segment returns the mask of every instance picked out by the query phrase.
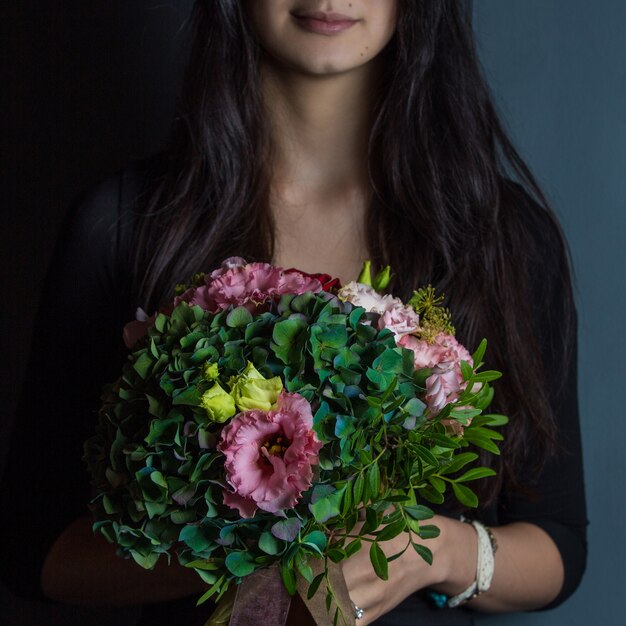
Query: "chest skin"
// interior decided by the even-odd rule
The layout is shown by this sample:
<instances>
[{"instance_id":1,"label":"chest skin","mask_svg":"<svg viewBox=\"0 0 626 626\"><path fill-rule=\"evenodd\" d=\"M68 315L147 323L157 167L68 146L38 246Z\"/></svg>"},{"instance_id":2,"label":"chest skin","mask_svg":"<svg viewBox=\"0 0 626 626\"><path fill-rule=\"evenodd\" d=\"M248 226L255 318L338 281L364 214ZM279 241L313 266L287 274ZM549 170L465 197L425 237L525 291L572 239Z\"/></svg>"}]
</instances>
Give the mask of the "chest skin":
<instances>
[{"instance_id":1,"label":"chest skin","mask_svg":"<svg viewBox=\"0 0 626 626\"><path fill-rule=\"evenodd\" d=\"M282 267L295 267L306 272L323 272L339 278L343 284L357 279L363 263L368 257L365 230L366 204L358 194L351 194L322 203L303 202L298 204L276 202L272 206L275 228L275 252L273 262Z\"/></svg>"}]
</instances>

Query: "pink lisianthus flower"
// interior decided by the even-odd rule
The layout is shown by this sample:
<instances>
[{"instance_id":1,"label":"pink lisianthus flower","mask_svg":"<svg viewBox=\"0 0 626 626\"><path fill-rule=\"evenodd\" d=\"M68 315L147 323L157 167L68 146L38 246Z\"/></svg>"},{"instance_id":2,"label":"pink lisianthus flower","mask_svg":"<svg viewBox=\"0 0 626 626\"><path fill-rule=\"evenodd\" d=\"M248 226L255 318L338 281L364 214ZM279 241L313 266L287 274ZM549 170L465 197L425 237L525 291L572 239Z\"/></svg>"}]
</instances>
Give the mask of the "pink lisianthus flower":
<instances>
[{"instance_id":1,"label":"pink lisianthus flower","mask_svg":"<svg viewBox=\"0 0 626 626\"><path fill-rule=\"evenodd\" d=\"M363 307L366 311L380 314L378 329L388 328L394 333L396 341L408 334L415 332L419 329L419 317L413 308L405 304L399 299L387 294L380 294L371 286L356 282L351 282L344 286L338 293L339 298L356 306Z\"/></svg>"},{"instance_id":2,"label":"pink lisianthus flower","mask_svg":"<svg viewBox=\"0 0 626 626\"><path fill-rule=\"evenodd\" d=\"M174 300L175 305L184 301L191 305L197 305L206 310L214 312L233 306L245 306L253 313L261 304L285 294L301 294L309 291L316 293L324 290L319 280L297 271L291 270L287 272L280 267L264 263L247 263L239 257L231 257L224 261L221 267L205 277L205 285L190 288Z\"/></svg>"},{"instance_id":3,"label":"pink lisianthus flower","mask_svg":"<svg viewBox=\"0 0 626 626\"><path fill-rule=\"evenodd\" d=\"M473 361L469 352L453 335L446 333L440 333L430 342L410 335L404 336L398 341L399 345L413 351L415 369L431 368L433 373L426 379L426 401L433 415L439 413L447 404L456 400L460 391L464 390L466 385L463 380L460 363L463 359L473 366Z\"/></svg>"},{"instance_id":4,"label":"pink lisianthus flower","mask_svg":"<svg viewBox=\"0 0 626 626\"><path fill-rule=\"evenodd\" d=\"M278 397L275 409L270 411L252 410L239 413L223 428L218 449L226 456L225 467L227 480L234 491L223 491L223 502L231 508L237 509L242 517L249 518L259 509L272 513L294 506L303 492L311 486L313 473L312 466L318 463L318 453L322 445L312 428L313 420L310 405L307 400L298 394L283 391Z\"/></svg>"},{"instance_id":5,"label":"pink lisianthus flower","mask_svg":"<svg viewBox=\"0 0 626 626\"><path fill-rule=\"evenodd\" d=\"M257 304L263 303L279 294L279 285L282 273L281 269L266 263L251 263L241 267L236 267L228 270L213 280L208 287L208 296L219 308L224 309L230 306L247 306L254 310Z\"/></svg>"},{"instance_id":6,"label":"pink lisianthus flower","mask_svg":"<svg viewBox=\"0 0 626 626\"><path fill-rule=\"evenodd\" d=\"M324 291L324 287L318 277L306 274L292 268L293 269L281 271L281 273L277 289L279 294L302 294L306 292L311 292L316 293Z\"/></svg>"}]
</instances>

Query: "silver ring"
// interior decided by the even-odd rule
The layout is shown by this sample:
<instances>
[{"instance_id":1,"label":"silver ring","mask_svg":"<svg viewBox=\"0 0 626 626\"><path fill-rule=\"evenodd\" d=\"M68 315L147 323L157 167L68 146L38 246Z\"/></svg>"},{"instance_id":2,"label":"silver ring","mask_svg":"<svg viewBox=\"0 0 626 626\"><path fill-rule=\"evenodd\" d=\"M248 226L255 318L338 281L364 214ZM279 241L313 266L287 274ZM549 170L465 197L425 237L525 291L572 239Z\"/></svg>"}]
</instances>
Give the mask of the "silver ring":
<instances>
[{"instance_id":1,"label":"silver ring","mask_svg":"<svg viewBox=\"0 0 626 626\"><path fill-rule=\"evenodd\" d=\"M359 619L363 618L365 611L361 608L356 605L356 604L352 603L354 614L355 619L359 620Z\"/></svg>"}]
</instances>

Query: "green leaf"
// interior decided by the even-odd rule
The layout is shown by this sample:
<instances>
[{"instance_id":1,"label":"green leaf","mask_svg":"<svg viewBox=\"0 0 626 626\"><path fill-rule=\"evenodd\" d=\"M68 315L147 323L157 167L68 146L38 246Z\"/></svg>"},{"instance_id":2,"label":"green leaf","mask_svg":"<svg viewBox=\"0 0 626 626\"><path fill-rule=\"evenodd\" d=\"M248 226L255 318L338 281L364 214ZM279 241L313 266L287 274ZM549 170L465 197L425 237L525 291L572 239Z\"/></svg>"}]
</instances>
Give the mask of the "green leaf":
<instances>
[{"instance_id":1,"label":"green leaf","mask_svg":"<svg viewBox=\"0 0 626 626\"><path fill-rule=\"evenodd\" d=\"M472 356L473 363L477 367L482 363L486 349L487 345L487 340L483 338L478 347Z\"/></svg>"},{"instance_id":2,"label":"green leaf","mask_svg":"<svg viewBox=\"0 0 626 626\"><path fill-rule=\"evenodd\" d=\"M333 363L333 367L337 369L342 368L350 368L359 364L360 358L355 352L351 351L348 347L343 347L337 354L334 358ZM351 315L354 314L354 310Z\"/></svg>"},{"instance_id":3,"label":"green leaf","mask_svg":"<svg viewBox=\"0 0 626 626\"><path fill-rule=\"evenodd\" d=\"M345 551L337 548L333 548L328 551L327 555L330 560L335 563L339 563L344 560L345 560L346 556Z\"/></svg>"},{"instance_id":4,"label":"green leaf","mask_svg":"<svg viewBox=\"0 0 626 626\"><path fill-rule=\"evenodd\" d=\"M302 522L297 518L289 518L287 519L278 521L271 527L270 531L273 536L284 541L291 542L295 540L302 526Z\"/></svg>"},{"instance_id":5,"label":"green leaf","mask_svg":"<svg viewBox=\"0 0 626 626\"><path fill-rule=\"evenodd\" d=\"M495 440L502 441L504 436L501 433L485 427L477 426L479 427L471 427L470 431L472 436L477 436Z\"/></svg>"},{"instance_id":6,"label":"green leaf","mask_svg":"<svg viewBox=\"0 0 626 626\"><path fill-rule=\"evenodd\" d=\"M466 429L464 436L466 440L476 446L484 449L494 454L499 455L500 451L497 445L489 438L479 435L472 433L471 429Z\"/></svg>"},{"instance_id":7,"label":"green leaf","mask_svg":"<svg viewBox=\"0 0 626 626\"><path fill-rule=\"evenodd\" d=\"M327 544L327 539L324 533L318 530L314 530L306 535L302 540L303 543L307 545L314 546L322 556L325 549Z\"/></svg>"},{"instance_id":8,"label":"green leaf","mask_svg":"<svg viewBox=\"0 0 626 626\"><path fill-rule=\"evenodd\" d=\"M418 489L420 496L430 502L437 504L442 504L444 501L444 496L430 485L426 485L428 486Z\"/></svg>"},{"instance_id":9,"label":"green leaf","mask_svg":"<svg viewBox=\"0 0 626 626\"><path fill-rule=\"evenodd\" d=\"M207 584L211 585L215 583L218 578L217 574L213 572L200 569L195 569L195 571L202 580Z\"/></svg>"},{"instance_id":10,"label":"green leaf","mask_svg":"<svg viewBox=\"0 0 626 626\"><path fill-rule=\"evenodd\" d=\"M372 366L378 370L385 374L396 373L401 373L403 368L403 357L400 349L396 348L394 349L387 349L378 357L374 360Z\"/></svg>"},{"instance_id":11,"label":"green leaf","mask_svg":"<svg viewBox=\"0 0 626 626\"><path fill-rule=\"evenodd\" d=\"M286 589L291 596L295 594L297 589L297 585L296 576L292 568L291 564L286 563L288 562L281 561L280 566L281 577Z\"/></svg>"},{"instance_id":12,"label":"green leaf","mask_svg":"<svg viewBox=\"0 0 626 626\"><path fill-rule=\"evenodd\" d=\"M152 357L148 352L144 350L134 363L133 367L139 376L143 379L147 379L151 371L154 362Z\"/></svg>"},{"instance_id":13,"label":"green leaf","mask_svg":"<svg viewBox=\"0 0 626 626\"><path fill-rule=\"evenodd\" d=\"M444 481L440 478L433 475L428 477L428 480L434 489L442 495L445 491L446 486Z\"/></svg>"},{"instance_id":14,"label":"green leaf","mask_svg":"<svg viewBox=\"0 0 626 626\"><path fill-rule=\"evenodd\" d=\"M267 554L271 555L275 555L279 553L281 548L279 541L270 533L272 532L265 531L260 535L258 543L260 549Z\"/></svg>"},{"instance_id":15,"label":"green leaf","mask_svg":"<svg viewBox=\"0 0 626 626\"><path fill-rule=\"evenodd\" d=\"M193 386L183 390L175 395L174 396L172 401L173 405L179 405L200 406L200 398L197 386Z\"/></svg>"},{"instance_id":16,"label":"green leaf","mask_svg":"<svg viewBox=\"0 0 626 626\"><path fill-rule=\"evenodd\" d=\"M434 538L438 537L440 534L440 530L437 526L433 525L421 525L418 533L420 537L425 540L427 539Z\"/></svg>"},{"instance_id":17,"label":"green leaf","mask_svg":"<svg viewBox=\"0 0 626 626\"><path fill-rule=\"evenodd\" d=\"M473 468L469 470L456 479L456 481L461 482L465 482L480 479L485 477L497 475L493 469L485 467L479 467L477 468Z\"/></svg>"},{"instance_id":18,"label":"green leaf","mask_svg":"<svg viewBox=\"0 0 626 626\"><path fill-rule=\"evenodd\" d=\"M381 542L390 540L398 536L405 530L406 526L406 522L404 518L398 520L387 525L380 531L376 535L376 540Z\"/></svg>"},{"instance_id":19,"label":"green leaf","mask_svg":"<svg viewBox=\"0 0 626 626\"><path fill-rule=\"evenodd\" d=\"M179 540L183 542L195 552L198 553L202 552L207 549L212 542L209 533L204 527L195 525L188 525L183 527L179 535Z\"/></svg>"},{"instance_id":20,"label":"green leaf","mask_svg":"<svg viewBox=\"0 0 626 626\"><path fill-rule=\"evenodd\" d=\"M159 313L155 319L154 327L159 333L163 333L167 324L169 317L162 313Z\"/></svg>"},{"instance_id":21,"label":"green leaf","mask_svg":"<svg viewBox=\"0 0 626 626\"><path fill-rule=\"evenodd\" d=\"M431 550L425 546L417 543L412 542L412 545L417 554L421 557L430 565L432 565L433 559L433 555Z\"/></svg>"},{"instance_id":22,"label":"green leaf","mask_svg":"<svg viewBox=\"0 0 626 626\"><path fill-rule=\"evenodd\" d=\"M216 560L200 560L194 560L185 564L185 567L190 568L211 571L218 570L221 568L220 561Z\"/></svg>"},{"instance_id":23,"label":"green leaf","mask_svg":"<svg viewBox=\"0 0 626 626\"><path fill-rule=\"evenodd\" d=\"M426 407L426 404L417 398L411 398L402 408L410 415L416 417L422 416Z\"/></svg>"},{"instance_id":24,"label":"green leaf","mask_svg":"<svg viewBox=\"0 0 626 626\"><path fill-rule=\"evenodd\" d=\"M140 554L135 550L131 550L130 553L135 562L145 569L153 569L159 557L159 553L151 553L145 556Z\"/></svg>"},{"instance_id":25,"label":"green leaf","mask_svg":"<svg viewBox=\"0 0 626 626\"><path fill-rule=\"evenodd\" d=\"M330 519L340 514L341 510L341 502L346 488L345 484L343 487L311 504L309 504L309 509L318 523L324 523Z\"/></svg>"},{"instance_id":26,"label":"green leaf","mask_svg":"<svg viewBox=\"0 0 626 626\"><path fill-rule=\"evenodd\" d=\"M347 436L351 434L355 431L355 417L352 415L337 415L335 423L335 436L338 438L342 438Z\"/></svg>"},{"instance_id":27,"label":"green leaf","mask_svg":"<svg viewBox=\"0 0 626 626\"><path fill-rule=\"evenodd\" d=\"M281 321L275 324L272 333L272 341L271 348L279 359L286 364L298 362L301 358L306 338L307 323L303 320L298 318L294 318Z\"/></svg>"},{"instance_id":28,"label":"green leaf","mask_svg":"<svg viewBox=\"0 0 626 626\"><path fill-rule=\"evenodd\" d=\"M430 508L423 505L413 505L409 506L404 506L404 511L412 518L419 521L432 518L434 516L434 512Z\"/></svg>"},{"instance_id":29,"label":"green leaf","mask_svg":"<svg viewBox=\"0 0 626 626\"><path fill-rule=\"evenodd\" d=\"M253 317L249 310L242 306L238 306L228 313L226 320L226 325L232 328L244 328L253 321Z\"/></svg>"},{"instance_id":30,"label":"green leaf","mask_svg":"<svg viewBox=\"0 0 626 626\"><path fill-rule=\"evenodd\" d=\"M225 559L225 564L228 570L234 575L238 577L243 577L252 573L255 569L254 559L250 553L246 551L236 551L228 554Z\"/></svg>"},{"instance_id":31,"label":"green leaf","mask_svg":"<svg viewBox=\"0 0 626 626\"><path fill-rule=\"evenodd\" d=\"M339 349L345 346L347 342L347 330L345 325L337 324L330 324L326 325L315 325L311 327L311 334L315 339L323 347Z\"/></svg>"},{"instance_id":32,"label":"green leaf","mask_svg":"<svg viewBox=\"0 0 626 626\"><path fill-rule=\"evenodd\" d=\"M311 600L315 594L318 590L321 583L324 579L326 574L322 572L315 577L311 583L308 589L307 594L307 599Z\"/></svg>"},{"instance_id":33,"label":"green leaf","mask_svg":"<svg viewBox=\"0 0 626 626\"><path fill-rule=\"evenodd\" d=\"M365 508L366 518L366 522L362 527L360 533L361 535L373 532L378 528L379 524L379 517L376 510L373 507L369 506Z\"/></svg>"},{"instance_id":34,"label":"green leaf","mask_svg":"<svg viewBox=\"0 0 626 626\"><path fill-rule=\"evenodd\" d=\"M357 553L362 547L362 540L358 538L347 544L344 549L347 557L350 557Z\"/></svg>"},{"instance_id":35,"label":"green leaf","mask_svg":"<svg viewBox=\"0 0 626 626\"><path fill-rule=\"evenodd\" d=\"M374 463L368 471L368 479L370 491L373 499L378 499L379 494L380 490L380 471L378 463Z\"/></svg>"},{"instance_id":36,"label":"green leaf","mask_svg":"<svg viewBox=\"0 0 626 626\"><path fill-rule=\"evenodd\" d=\"M454 449L458 448L460 444L456 441L444 435L437 433L431 433L427 436L433 443L440 447L448 449Z\"/></svg>"},{"instance_id":37,"label":"green leaf","mask_svg":"<svg viewBox=\"0 0 626 626\"><path fill-rule=\"evenodd\" d=\"M415 453L419 457L427 464L433 467L438 467L438 461L434 456L427 448L419 444L415 444L410 447Z\"/></svg>"},{"instance_id":38,"label":"green leaf","mask_svg":"<svg viewBox=\"0 0 626 626\"><path fill-rule=\"evenodd\" d=\"M372 565L377 576L383 580L388 580L388 563L385 554L376 541L371 544L369 555Z\"/></svg>"},{"instance_id":39,"label":"green leaf","mask_svg":"<svg viewBox=\"0 0 626 626\"><path fill-rule=\"evenodd\" d=\"M463 409L452 409L450 412L449 417L458 421L464 425L468 425L472 419L481 414L481 409L471 409L465 408Z\"/></svg>"},{"instance_id":40,"label":"green leaf","mask_svg":"<svg viewBox=\"0 0 626 626\"><path fill-rule=\"evenodd\" d=\"M363 494L364 486L364 477L362 473L359 473L354 481L353 486L353 499L355 504L361 502Z\"/></svg>"},{"instance_id":41,"label":"green leaf","mask_svg":"<svg viewBox=\"0 0 626 626\"><path fill-rule=\"evenodd\" d=\"M228 588L228 584L224 585L226 579L226 575L224 574L215 582L213 586L206 591L196 602L196 607L199 606L205 602L212 596L219 591L220 595Z\"/></svg>"},{"instance_id":42,"label":"green leaf","mask_svg":"<svg viewBox=\"0 0 626 626\"><path fill-rule=\"evenodd\" d=\"M476 374L473 376L472 381L474 383L484 383L499 379L502 375L502 373L497 371L485 371Z\"/></svg>"},{"instance_id":43,"label":"green leaf","mask_svg":"<svg viewBox=\"0 0 626 626\"><path fill-rule=\"evenodd\" d=\"M452 483L453 490L456 497L459 502L464 505L470 507L474 508L478 506L478 499L475 493L469 488L461 484Z\"/></svg>"},{"instance_id":44,"label":"green leaf","mask_svg":"<svg viewBox=\"0 0 626 626\"><path fill-rule=\"evenodd\" d=\"M467 381L471 379L474 373L472 366L465 360L460 360L460 365L463 381Z\"/></svg>"},{"instance_id":45,"label":"green leaf","mask_svg":"<svg viewBox=\"0 0 626 626\"><path fill-rule=\"evenodd\" d=\"M495 414L485 414L481 417L489 419L485 422L491 426L503 426L509 422L509 418L505 415Z\"/></svg>"},{"instance_id":46,"label":"green leaf","mask_svg":"<svg viewBox=\"0 0 626 626\"><path fill-rule=\"evenodd\" d=\"M455 456L449 464L443 467L440 471L441 474L449 474L454 473L458 471L467 464L477 459L479 455L473 452L465 452L459 454Z\"/></svg>"},{"instance_id":47,"label":"green leaf","mask_svg":"<svg viewBox=\"0 0 626 626\"><path fill-rule=\"evenodd\" d=\"M309 564L306 556L305 556L300 552L296 553L295 561L297 570L308 583L312 583L314 577L312 568Z\"/></svg>"}]
</instances>

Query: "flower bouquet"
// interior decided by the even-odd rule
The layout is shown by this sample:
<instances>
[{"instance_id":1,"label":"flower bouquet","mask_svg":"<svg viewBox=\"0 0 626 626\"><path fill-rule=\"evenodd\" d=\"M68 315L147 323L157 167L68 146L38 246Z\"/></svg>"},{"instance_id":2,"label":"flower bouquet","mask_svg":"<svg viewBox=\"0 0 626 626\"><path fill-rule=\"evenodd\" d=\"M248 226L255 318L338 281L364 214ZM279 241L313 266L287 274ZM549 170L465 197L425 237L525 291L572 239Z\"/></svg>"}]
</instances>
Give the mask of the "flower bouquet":
<instances>
[{"instance_id":1,"label":"flower bouquet","mask_svg":"<svg viewBox=\"0 0 626 626\"><path fill-rule=\"evenodd\" d=\"M455 338L450 316L430 287L416 291L407 304L383 292L390 280L389 267L373 277L367 262L358 281L342 286L332 278L230 257L212 274L196 276L191 286L180 286L171 307L148 318L142 311L125 329L125 340L132 351L120 379L105 389L95 436L85 443L85 458L96 494L90 506L95 516L94 528L144 568L153 568L160 557L176 556L183 566L194 569L209 587L197 603L237 590L232 623L237 623L238 607L248 607L244 590L262 574L273 571L287 600L298 591L317 623L353 621L347 591L337 565L367 545L372 566L380 579L388 578L388 560L380 545L404 532L407 546L430 564L433 555L423 540L439 535L427 503L441 503L448 488L464 506L477 507L478 499L466 483L495 473L486 467L466 468L479 457L470 444L496 453L501 434L490 428L507 422L504 416L483 413L494 396L489 383L501 375L493 371L480 372L486 341L471 355ZM287 611L272 611L276 622L283 623Z\"/></svg>"}]
</instances>

